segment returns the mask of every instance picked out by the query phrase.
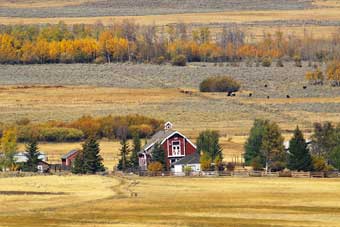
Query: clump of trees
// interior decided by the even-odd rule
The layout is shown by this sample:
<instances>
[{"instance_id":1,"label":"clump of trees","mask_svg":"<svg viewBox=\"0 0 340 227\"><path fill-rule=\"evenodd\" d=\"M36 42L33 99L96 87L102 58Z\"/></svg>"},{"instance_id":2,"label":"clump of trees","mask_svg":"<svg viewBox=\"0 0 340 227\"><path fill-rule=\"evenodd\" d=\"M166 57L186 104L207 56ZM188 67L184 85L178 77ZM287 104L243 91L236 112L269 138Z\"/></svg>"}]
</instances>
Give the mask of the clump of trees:
<instances>
[{"instance_id":1,"label":"clump of trees","mask_svg":"<svg viewBox=\"0 0 340 227\"><path fill-rule=\"evenodd\" d=\"M256 169L264 169L267 171L272 171L281 170L285 168L285 164L286 154L283 143L284 141L279 126L274 122L267 120L255 120L253 127L251 128L250 135L247 140L245 144L245 162L247 165L251 165Z\"/></svg>"},{"instance_id":2,"label":"clump of trees","mask_svg":"<svg viewBox=\"0 0 340 227\"><path fill-rule=\"evenodd\" d=\"M126 128L127 134L127 138L132 138L134 134L138 134L140 137L144 138L152 134L162 126L163 121L139 115L115 116L94 117L87 115L70 122L56 121L50 121L42 123L33 123L28 119L22 119L13 124L0 124L0 135L3 134L4 129L10 127L15 128L19 143L20 142L28 142L33 137L37 139L37 141L56 142L69 142L80 141L89 137L94 136L98 138L107 138L112 139L119 138L119 132L121 128Z\"/></svg>"},{"instance_id":3,"label":"clump of trees","mask_svg":"<svg viewBox=\"0 0 340 227\"><path fill-rule=\"evenodd\" d=\"M221 168L222 164L223 157L222 150L221 146L219 142L219 137L220 137L218 132L213 130L205 130L200 133L198 137L196 142L197 150L201 155L200 161L202 170L211 170L211 164L214 163L215 169L218 170Z\"/></svg>"},{"instance_id":4,"label":"clump of trees","mask_svg":"<svg viewBox=\"0 0 340 227\"><path fill-rule=\"evenodd\" d=\"M200 83L199 88L201 92L227 92L229 96L231 93L239 91L239 90L241 86L239 82L228 76L220 76L216 77L210 77L204 80Z\"/></svg>"},{"instance_id":5,"label":"clump of trees","mask_svg":"<svg viewBox=\"0 0 340 227\"><path fill-rule=\"evenodd\" d=\"M179 55L175 56L172 60L172 65L177 66L186 66L187 61L186 56L182 55Z\"/></svg>"},{"instance_id":6,"label":"clump of trees","mask_svg":"<svg viewBox=\"0 0 340 227\"><path fill-rule=\"evenodd\" d=\"M283 138L276 123L265 120L254 120L254 124L250 131L250 134L245 144L245 164L250 165L256 170L260 170L275 171L287 168L291 170L304 171L327 171L335 168L340 170L340 145L340 126L335 127L329 122L314 124L314 131L311 142L307 143L301 130L297 127L294 131L293 137L289 142L289 148L287 152L283 145Z\"/></svg>"}]
</instances>

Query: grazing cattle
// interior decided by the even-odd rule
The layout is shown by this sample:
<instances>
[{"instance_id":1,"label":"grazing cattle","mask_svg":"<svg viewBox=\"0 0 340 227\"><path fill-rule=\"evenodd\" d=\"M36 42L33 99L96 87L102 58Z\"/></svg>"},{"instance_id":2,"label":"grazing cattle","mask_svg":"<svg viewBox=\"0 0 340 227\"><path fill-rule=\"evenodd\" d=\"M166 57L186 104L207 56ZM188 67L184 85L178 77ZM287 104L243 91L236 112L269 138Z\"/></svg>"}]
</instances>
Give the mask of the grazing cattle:
<instances>
[{"instance_id":1,"label":"grazing cattle","mask_svg":"<svg viewBox=\"0 0 340 227\"><path fill-rule=\"evenodd\" d=\"M269 86L266 84L263 86L266 88Z\"/></svg>"},{"instance_id":2,"label":"grazing cattle","mask_svg":"<svg viewBox=\"0 0 340 227\"><path fill-rule=\"evenodd\" d=\"M267 96L267 99L271 98L269 97L271 96Z\"/></svg>"},{"instance_id":3,"label":"grazing cattle","mask_svg":"<svg viewBox=\"0 0 340 227\"><path fill-rule=\"evenodd\" d=\"M306 89L307 87L308 86L303 86L303 89Z\"/></svg>"},{"instance_id":4,"label":"grazing cattle","mask_svg":"<svg viewBox=\"0 0 340 227\"><path fill-rule=\"evenodd\" d=\"M290 96L288 95L286 95L286 98L290 98Z\"/></svg>"},{"instance_id":5,"label":"grazing cattle","mask_svg":"<svg viewBox=\"0 0 340 227\"><path fill-rule=\"evenodd\" d=\"M252 93L248 93L250 94L247 96L252 97Z\"/></svg>"}]
</instances>

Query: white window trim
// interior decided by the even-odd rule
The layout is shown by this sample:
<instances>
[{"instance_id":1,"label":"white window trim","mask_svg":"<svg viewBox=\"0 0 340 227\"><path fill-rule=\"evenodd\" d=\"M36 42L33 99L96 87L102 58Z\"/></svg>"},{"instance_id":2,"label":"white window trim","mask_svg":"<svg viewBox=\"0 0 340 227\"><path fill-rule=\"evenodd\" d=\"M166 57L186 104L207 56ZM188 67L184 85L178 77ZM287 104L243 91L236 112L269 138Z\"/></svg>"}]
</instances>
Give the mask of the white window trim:
<instances>
[{"instance_id":1,"label":"white window trim","mask_svg":"<svg viewBox=\"0 0 340 227\"><path fill-rule=\"evenodd\" d=\"M176 157L185 156L180 153L182 153L181 150L182 150L181 147L181 141L179 140L175 140L177 141L172 141L171 146L172 151L171 154L172 152L172 157ZM175 156L174 153L174 146L175 146L178 148L179 154L178 152ZM173 143L178 143L178 145L173 145L175 144Z\"/></svg>"}]
</instances>

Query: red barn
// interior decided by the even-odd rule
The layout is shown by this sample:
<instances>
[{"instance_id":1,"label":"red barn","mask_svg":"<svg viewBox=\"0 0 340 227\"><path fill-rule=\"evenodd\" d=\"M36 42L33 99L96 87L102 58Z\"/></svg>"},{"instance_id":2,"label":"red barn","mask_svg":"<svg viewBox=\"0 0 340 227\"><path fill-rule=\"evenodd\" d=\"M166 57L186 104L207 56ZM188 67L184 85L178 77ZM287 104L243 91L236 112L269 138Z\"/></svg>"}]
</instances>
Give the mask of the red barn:
<instances>
[{"instance_id":1,"label":"red barn","mask_svg":"<svg viewBox=\"0 0 340 227\"><path fill-rule=\"evenodd\" d=\"M78 154L79 150L75 150L77 149L69 151L67 154L66 154L61 157L62 165L62 167L67 169L71 168L74 161L74 160Z\"/></svg>"},{"instance_id":2,"label":"red barn","mask_svg":"<svg viewBox=\"0 0 340 227\"><path fill-rule=\"evenodd\" d=\"M159 131L151 137L151 138L148 142L142 149L139 153L139 165L141 170L147 170L147 166L152 160L152 153L154 145L157 143L161 144L164 148L167 161L167 166L172 169L174 168L173 164L181 159L186 156L192 154L196 152L196 145L191 142L186 136L177 131L172 129L172 124L169 122L167 122L163 130Z\"/></svg>"}]
</instances>

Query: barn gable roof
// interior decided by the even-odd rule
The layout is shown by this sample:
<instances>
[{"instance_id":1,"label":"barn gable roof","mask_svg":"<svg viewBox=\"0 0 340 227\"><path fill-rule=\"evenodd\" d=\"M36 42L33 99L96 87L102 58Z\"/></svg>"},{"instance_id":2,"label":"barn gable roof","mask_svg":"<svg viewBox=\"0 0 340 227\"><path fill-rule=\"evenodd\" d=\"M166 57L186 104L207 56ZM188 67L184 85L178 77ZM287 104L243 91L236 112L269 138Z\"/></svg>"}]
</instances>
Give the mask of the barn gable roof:
<instances>
[{"instance_id":1,"label":"barn gable roof","mask_svg":"<svg viewBox=\"0 0 340 227\"><path fill-rule=\"evenodd\" d=\"M173 164L176 165L180 165L195 164L199 164L200 162L200 154L197 152L193 152L195 153L186 156Z\"/></svg>"},{"instance_id":2,"label":"barn gable roof","mask_svg":"<svg viewBox=\"0 0 340 227\"><path fill-rule=\"evenodd\" d=\"M61 159L66 159L78 152L80 150L74 149L70 151L62 156Z\"/></svg>"},{"instance_id":3,"label":"barn gable roof","mask_svg":"<svg viewBox=\"0 0 340 227\"><path fill-rule=\"evenodd\" d=\"M157 143L163 144L166 140L176 134L177 134L186 139L192 146L196 148L196 145L195 145L185 136L179 132L171 129L166 129L168 130L163 130L159 131L153 135L147 143L142 149L143 150L139 152L141 153L149 149L155 145Z\"/></svg>"}]
</instances>

